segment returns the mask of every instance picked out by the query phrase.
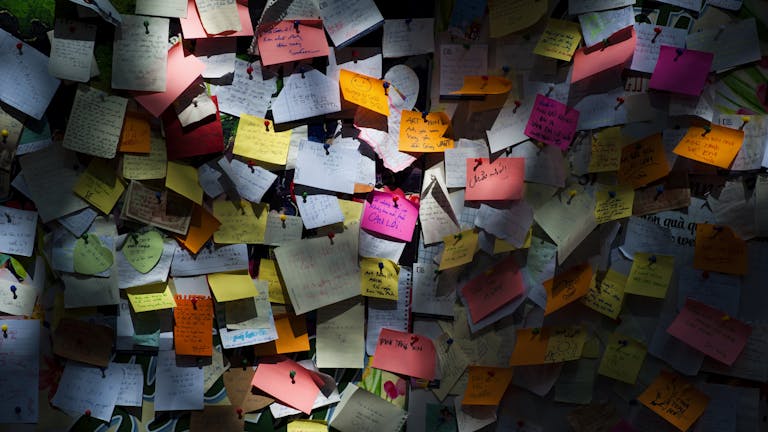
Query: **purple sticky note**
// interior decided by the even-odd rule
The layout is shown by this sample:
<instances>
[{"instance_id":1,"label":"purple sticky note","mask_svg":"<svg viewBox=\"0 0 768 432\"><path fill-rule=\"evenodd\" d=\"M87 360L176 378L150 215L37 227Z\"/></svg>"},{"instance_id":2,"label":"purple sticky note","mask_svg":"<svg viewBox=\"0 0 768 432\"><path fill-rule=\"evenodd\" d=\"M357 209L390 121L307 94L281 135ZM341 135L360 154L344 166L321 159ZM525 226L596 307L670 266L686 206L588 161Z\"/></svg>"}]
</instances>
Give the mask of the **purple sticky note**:
<instances>
[{"instance_id":1,"label":"purple sticky note","mask_svg":"<svg viewBox=\"0 0 768 432\"><path fill-rule=\"evenodd\" d=\"M660 49L659 56L649 83L651 89L668 91L693 96L700 95L704 87L714 59L714 53L681 48L672 46L662 45Z\"/></svg>"},{"instance_id":2,"label":"purple sticky note","mask_svg":"<svg viewBox=\"0 0 768 432\"><path fill-rule=\"evenodd\" d=\"M387 192L373 191L372 200L366 201L361 224L361 228L404 241L411 241L418 216L419 206L399 195Z\"/></svg>"},{"instance_id":3,"label":"purple sticky note","mask_svg":"<svg viewBox=\"0 0 768 432\"><path fill-rule=\"evenodd\" d=\"M524 132L526 136L550 145L556 146L565 151L570 144L576 132L579 116L579 111L548 97L538 94Z\"/></svg>"}]
</instances>

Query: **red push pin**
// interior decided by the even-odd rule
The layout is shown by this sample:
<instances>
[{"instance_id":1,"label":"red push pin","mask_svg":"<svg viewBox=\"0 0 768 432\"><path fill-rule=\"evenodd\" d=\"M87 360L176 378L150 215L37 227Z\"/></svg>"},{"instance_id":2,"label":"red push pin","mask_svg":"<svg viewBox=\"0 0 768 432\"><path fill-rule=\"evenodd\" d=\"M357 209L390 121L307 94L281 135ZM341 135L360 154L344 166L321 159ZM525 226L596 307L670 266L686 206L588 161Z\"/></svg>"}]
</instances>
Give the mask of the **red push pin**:
<instances>
[{"instance_id":1,"label":"red push pin","mask_svg":"<svg viewBox=\"0 0 768 432\"><path fill-rule=\"evenodd\" d=\"M392 197L393 205L396 208L398 208L398 204L399 196L396 195Z\"/></svg>"},{"instance_id":2,"label":"red push pin","mask_svg":"<svg viewBox=\"0 0 768 432\"><path fill-rule=\"evenodd\" d=\"M353 62L356 64L358 61L358 52L355 50L353 50L352 53Z\"/></svg>"},{"instance_id":3,"label":"red push pin","mask_svg":"<svg viewBox=\"0 0 768 432\"><path fill-rule=\"evenodd\" d=\"M332 232L329 232L327 235L330 241L331 245L335 244L334 243L333 240L335 236L336 235Z\"/></svg>"},{"instance_id":4,"label":"red push pin","mask_svg":"<svg viewBox=\"0 0 768 432\"><path fill-rule=\"evenodd\" d=\"M192 305L194 310L197 310L197 298L193 298L191 299L191 303Z\"/></svg>"},{"instance_id":5,"label":"red push pin","mask_svg":"<svg viewBox=\"0 0 768 432\"><path fill-rule=\"evenodd\" d=\"M91 415L91 411L90 409L86 409L84 413L86 415L84 416L90 417Z\"/></svg>"},{"instance_id":6,"label":"red push pin","mask_svg":"<svg viewBox=\"0 0 768 432\"><path fill-rule=\"evenodd\" d=\"M243 417L243 409L239 407L236 410L237 416L238 414L238 419L242 419Z\"/></svg>"},{"instance_id":7,"label":"red push pin","mask_svg":"<svg viewBox=\"0 0 768 432\"><path fill-rule=\"evenodd\" d=\"M75 33L76 29L77 28L73 25L69 27L70 34L71 33Z\"/></svg>"},{"instance_id":8,"label":"red push pin","mask_svg":"<svg viewBox=\"0 0 768 432\"><path fill-rule=\"evenodd\" d=\"M16 44L16 47L19 53L19 55L23 55L22 48L23 48L23 44L20 42Z\"/></svg>"},{"instance_id":9,"label":"red push pin","mask_svg":"<svg viewBox=\"0 0 768 432\"><path fill-rule=\"evenodd\" d=\"M515 100L514 103L515 107L512 112L515 113L516 113L518 109L521 105L521 102L519 100Z\"/></svg>"},{"instance_id":10,"label":"red push pin","mask_svg":"<svg viewBox=\"0 0 768 432\"><path fill-rule=\"evenodd\" d=\"M482 82L481 89L482 89L486 87L489 79L488 76L484 75L482 76L481 77Z\"/></svg>"},{"instance_id":11,"label":"red push pin","mask_svg":"<svg viewBox=\"0 0 768 432\"><path fill-rule=\"evenodd\" d=\"M626 100L622 97L618 97L616 98L617 104L614 108L616 111L625 101Z\"/></svg>"},{"instance_id":12,"label":"red push pin","mask_svg":"<svg viewBox=\"0 0 768 432\"><path fill-rule=\"evenodd\" d=\"M487 371L488 376L491 378L493 378L495 375L495 373L496 372L488 370L490 371Z\"/></svg>"},{"instance_id":13,"label":"red push pin","mask_svg":"<svg viewBox=\"0 0 768 432\"><path fill-rule=\"evenodd\" d=\"M254 68L250 65L249 65L246 70L246 71L248 75L250 80L254 79L252 74L254 70Z\"/></svg>"},{"instance_id":14,"label":"red push pin","mask_svg":"<svg viewBox=\"0 0 768 432\"><path fill-rule=\"evenodd\" d=\"M655 43L658 36L662 33L662 29L659 27L655 27L653 30L655 34L651 41L653 43Z\"/></svg>"},{"instance_id":15,"label":"red push pin","mask_svg":"<svg viewBox=\"0 0 768 432\"><path fill-rule=\"evenodd\" d=\"M268 133L270 130L269 128L270 124L269 120L266 120L264 121L265 129Z\"/></svg>"}]
</instances>

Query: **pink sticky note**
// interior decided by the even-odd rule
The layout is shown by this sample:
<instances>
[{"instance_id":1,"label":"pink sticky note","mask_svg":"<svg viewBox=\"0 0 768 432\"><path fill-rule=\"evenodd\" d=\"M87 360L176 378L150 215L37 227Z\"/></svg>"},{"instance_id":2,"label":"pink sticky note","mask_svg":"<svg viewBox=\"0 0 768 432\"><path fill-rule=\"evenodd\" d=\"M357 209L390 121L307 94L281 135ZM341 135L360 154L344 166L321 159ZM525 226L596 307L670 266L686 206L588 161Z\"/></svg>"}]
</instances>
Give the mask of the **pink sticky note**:
<instances>
[{"instance_id":1,"label":"pink sticky note","mask_svg":"<svg viewBox=\"0 0 768 432\"><path fill-rule=\"evenodd\" d=\"M419 206L406 199L403 195L387 192L373 191L371 201L366 201L361 224L361 228L401 240L406 241L411 241L418 216Z\"/></svg>"},{"instance_id":2,"label":"pink sticky note","mask_svg":"<svg viewBox=\"0 0 768 432\"><path fill-rule=\"evenodd\" d=\"M271 29L259 33L258 40L258 46L262 64L266 66L276 64L329 55L329 49L321 20L294 20L280 22Z\"/></svg>"},{"instance_id":3,"label":"pink sticky note","mask_svg":"<svg viewBox=\"0 0 768 432\"><path fill-rule=\"evenodd\" d=\"M633 25L618 31L607 38L607 43L600 43L588 48L582 48L576 51L573 58L574 63L571 78L571 83L576 82L612 68L623 65L628 67L631 62L635 50L636 42L636 36Z\"/></svg>"},{"instance_id":4,"label":"pink sticky note","mask_svg":"<svg viewBox=\"0 0 768 432\"><path fill-rule=\"evenodd\" d=\"M665 45L660 48L659 56L649 83L649 89L662 90L694 96L700 95L705 85L714 57L714 53L674 47Z\"/></svg>"},{"instance_id":5,"label":"pink sticky note","mask_svg":"<svg viewBox=\"0 0 768 432\"><path fill-rule=\"evenodd\" d=\"M185 39L196 39L214 37L226 37L249 36L253 36L254 32L248 8L247 2L244 4L239 1L237 3L237 10L241 25L241 30L236 32L227 32L215 35L210 35L206 33L202 23L194 0L188 0L187 14L187 18L180 18L182 33Z\"/></svg>"},{"instance_id":6,"label":"pink sticky note","mask_svg":"<svg viewBox=\"0 0 768 432\"><path fill-rule=\"evenodd\" d=\"M579 111L557 101L538 93L535 102L524 131L525 135L536 140L558 147L563 150L567 149L573 139L578 125Z\"/></svg>"},{"instance_id":7,"label":"pink sticky note","mask_svg":"<svg viewBox=\"0 0 768 432\"><path fill-rule=\"evenodd\" d=\"M698 301L688 298L684 307L677 316L667 330L669 334L707 355L730 366L737 358L743 350L752 331L750 326L729 316L724 312Z\"/></svg>"},{"instance_id":8,"label":"pink sticky note","mask_svg":"<svg viewBox=\"0 0 768 432\"><path fill-rule=\"evenodd\" d=\"M168 52L166 92L139 93L135 98L143 107L156 117L160 117L164 110L170 106L201 74L206 67L204 63L199 60L194 56L189 56L185 57L181 43L177 43Z\"/></svg>"},{"instance_id":9,"label":"pink sticky note","mask_svg":"<svg viewBox=\"0 0 768 432\"><path fill-rule=\"evenodd\" d=\"M320 391L313 377L313 373L289 358L275 363L260 363L253 377L251 384L283 403L309 414Z\"/></svg>"},{"instance_id":10,"label":"pink sticky note","mask_svg":"<svg viewBox=\"0 0 768 432\"><path fill-rule=\"evenodd\" d=\"M522 199L525 162L525 158L498 158L492 162L487 158L466 159L466 183L465 200L515 200Z\"/></svg>"},{"instance_id":11,"label":"pink sticky note","mask_svg":"<svg viewBox=\"0 0 768 432\"><path fill-rule=\"evenodd\" d=\"M476 277L462 287L461 292L468 305L472 321L476 323L523 294L524 290L522 276L513 256L509 257L494 266L488 271Z\"/></svg>"},{"instance_id":12,"label":"pink sticky note","mask_svg":"<svg viewBox=\"0 0 768 432\"><path fill-rule=\"evenodd\" d=\"M432 340L426 336L382 328L380 334L375 352L372 366L379 369L423 379L431 380L435 377L436 359L436 351Z\"/></svg>"}]
</instances>

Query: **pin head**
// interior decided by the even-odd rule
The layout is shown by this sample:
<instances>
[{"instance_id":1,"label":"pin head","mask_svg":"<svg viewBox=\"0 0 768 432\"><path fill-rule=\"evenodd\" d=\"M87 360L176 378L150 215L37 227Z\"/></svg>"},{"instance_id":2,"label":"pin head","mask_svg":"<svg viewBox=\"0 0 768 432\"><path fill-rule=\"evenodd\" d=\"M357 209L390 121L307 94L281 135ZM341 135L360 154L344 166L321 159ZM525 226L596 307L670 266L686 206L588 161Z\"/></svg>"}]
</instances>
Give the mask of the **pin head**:
<instances>
[{"instance_id":1,"label":"pin head","mask_svg":"<svg viewBox=\"0 0 768 432\"><path fill-rule=\"evenodd\" d=\"M2 129L0 132L0 137L1 135L3 139L7 138L9 135L9 131L6 129Z\"/></svg>"},{"instance_id":2,"label":"pin head","mask_svg":"<svg viewBox=\"0 0 768 432\"><path fill-rule=\"evenodd\" d=\"M654 33L658 34L662 32L662 29L660 27L656 27L653 29Z\"/></svg>"},{"instance_id":3,"label":"pin head","mask_svg":"<svg viewBox=\"0 0 768 432\"><path fill-rule=\"evenodd\" d=\"M4 331L2 332L7 332L8 330L8 325L6 324L2 324L4 325L0 326L0 330Z\"/></svg>"},{"instance_id":4,"label":"pin head","mask_svg":"<svg viewBox=\"0 0 768 432\"><path fill-rule=\"evenodd\" d=\"M287 220L287 216L284 214L280 214L280 219L283 223L284 222Z\"/></svg>"}]
</instances>

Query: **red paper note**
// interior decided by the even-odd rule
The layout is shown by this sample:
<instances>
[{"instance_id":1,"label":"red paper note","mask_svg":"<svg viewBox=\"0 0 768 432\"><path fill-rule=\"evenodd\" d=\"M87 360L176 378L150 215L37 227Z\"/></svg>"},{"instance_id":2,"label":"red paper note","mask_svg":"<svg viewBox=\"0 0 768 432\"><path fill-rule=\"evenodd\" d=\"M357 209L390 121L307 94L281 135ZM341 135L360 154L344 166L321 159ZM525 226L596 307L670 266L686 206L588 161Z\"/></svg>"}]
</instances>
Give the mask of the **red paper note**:
<instances>
[{"instance_id":1,"label":"red paper note","mask_svg":"<svg viewBox=\"0 0 768 432\"><path fill-rule=\"evenodd\" d=\"M313 373L291 359L285 359L274 363L263 362L258 365L251 384L282 402L309 415L320 391L313 377Z\"/></svg>"},{"instance_id":2,"label":"red paper note","mask_svg":"<svg viewBox=\"0 0 768 432\"><path fill-rule=\"evenodd\" d=\"M317 57L328 56L329 50L321 20L301 20L297 21L289 20L280 22L271 29L259 33L258 40L258 45L262 63L265 66L282 63Z\"/></svg>"},{"instance_id":3,"label":"red paper note","mask_svg":"<svg viewBox=\"0 0 768 432\"><path fill-rule=\"evenodd\" d=\"M474 278L460 290L468 305L472 321L476 323L524 293L522 276L513 257L511 256L497 264L486 272Z\"/></svg>"},{"instance_id":4,"label":"red paper note","mask_svg":"<svg viewBox=\"0 0 768 432\"><path fill-rule=\"evenodd\" d=\"M488 158L466 159L466 185L465 200L516 200L522 198L523 189L525 158L498 158L492 162Z\"/></svg>"},{"instance_id":5,"label":"red paper note","mask_svg":"<svg viewBox=\"0 0 768 432\"><path fill-rule=\"evenodd\" d=\"M688 298L683 308L667 330L668 333L692 347L717 360L730 366L738 357L744 348L752 330L750 326L729 316L724 312L692 299Z\"/></svg>"},{"instance_id":6,"label":"red paper note","mask_svg":"<svg viewBox=\"0 0 768 432\"><path fill-rule=\"evenodd\" d=\"M237 10L240 20L241 26L241 30L237 32L226 32L215 35L210 35L206 33L202 23L194 0L188 0L187 14L187 18L180 18L180 22L184 39L197 39L213 37L226 37L249 36L253 36L254 33L247 2L244 4L239 1L237 3Z\"/></svg>"},{"instance_id":7,"label":"red paper note","mask_svg":"<svg viewBox=\"0 0 768 432\"><path fill-rule=\"evenodd\" d=\"M213 303L210 297L176 295L176 308L174 308L174 341L176 355L212 356L212 336L211 332L213 316Z\"/></svg>"},{"instance_id":8,"label":"red paper note","mask_svg":"<svg viewBox=\"0 0 768 432\"><path fill-rule=\"evenodd\" d=\"M540 94L537 94L535 102L524 131L525 135L536 140L558 147L562 150L566 150L572 141L577 129L579 116L579 112L555 100Z\"/></svg>"},{"instance_id":9,"label":"red paper note","mask_svg":"<svg viewBox=\"0 0 768 432\"><path fill-rule=\"evenodd\" d=\"M372 195L372 200L366 201L361 226L361 228L401 240L406 241L411 241L418 216L419 206L406 199L402 194L374 191Z\"/></svg>"},{"instance_id":10,"label":"red paper note","mask_svg":"<svg viewBox=\"0 0 768 432\"><path fill-rule=\"evenodd\" d=\"M372 367L396 373L429 380L435 378L436 356L435 348L432 340L425 336L383 328L379 335L378 344L374 356Z\"/></svg>"},{"instance_id":11,"label":"red paper note","mask_svg":"<svg viewBox=\"0 0 768 432\"><path fill-rule=\"evenodd\" d=\"M163 115L163 123L166 136L167 156L168 160L173 160L214 153L218 153L224 151L224 145L223 128L220 119L216 95L211 97L216 105L217 109L215 120L204 124L191 130L185 130L174 112L170 110Z\"/></svg>"},{"instance_id":12,"label":"red paper note","mask_svg":"<svg viewBox=\"0 0 768 432\"><path fill-rule=\"evenodd\" d=\"M174 77L171 79L167 79L166 92L143 93L136 95L135 99L154 116L159 118L162 114L201 74L206 67L204 63L192 55L185 57L181 43L177 43L168 51L167 68L167 77Z\"/></svg>"},{"instance_id":13,"label":"red paper note","mask_svg":"<svg viewBox=\"0 0 768 432\"><path fill-rule=\"evenodd\" d=\"M674 46L661 46L658 59L649 83L649 89L662 90L694 96L700 95L705 85L714 57L714 53L673 47Z\"/></svg>"},{"instance_id":14,"label":"red paper note","mask_svg":"<svg viewBox=\"0 0 768 432\"><path fill-rule=\"evenodd\" d=\"M582 48L576 51L573 59L574 63L571 78L571 83L576 82L617 66L629 66L635 51L636 41L636 36L634 27L630 26L615 33L608 38L607 43L600 43L588 48Z\"/></svg>"}]
</instances>

